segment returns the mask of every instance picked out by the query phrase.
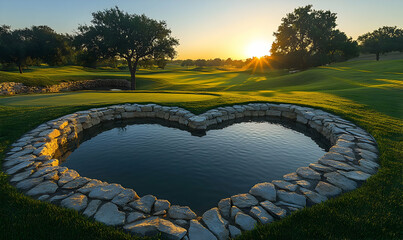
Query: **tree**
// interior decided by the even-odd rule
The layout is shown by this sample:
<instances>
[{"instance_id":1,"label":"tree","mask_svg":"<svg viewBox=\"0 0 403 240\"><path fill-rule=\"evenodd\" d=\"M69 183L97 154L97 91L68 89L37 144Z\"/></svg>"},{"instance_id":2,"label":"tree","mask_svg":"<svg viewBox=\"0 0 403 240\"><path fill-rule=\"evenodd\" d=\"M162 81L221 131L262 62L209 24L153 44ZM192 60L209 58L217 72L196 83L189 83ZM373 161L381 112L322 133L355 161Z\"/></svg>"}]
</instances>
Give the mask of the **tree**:
<instances>
[{"instance_id":1,"label":"tree","mask_svg":"<svg viewBox=\"0 0 403 240\"><path fill-rule=\"evenodd\" d=\"M376 59L378 62L380 55L388 52L397 51L403 51L403 30L396 27L391 27L385 26L372 32L364 34L358 37L358 39L362 51L365 52L376 54Z\"/></svg>"},{"instance_id":2,"label":"tree","mask_svg":"<svg viewBox=\"0 0 403 240\"><path fill-rule=\"evenodd\" d=\"M207 61L204 59L198 59L194 61L194 64L199 67L203 67L207 65Z\"/></svg>"},{"instance_id":3,"label":"tree","mask_svg":"<svg viewBox=\"0 0 403 240\"><path fill-rule=\"evenodd\" d=\"M225 65L232 65L233 64L233 60L231 58L227 58L225 61Z\"/></svg>"},{"instance_id":4,"label":"tree","mask_svg":"<svg viewBox=\"0 0 403 240\"><path fill-rule=\"evenodd\" d=\"M344 53L346 46L353 47L352 40L346 37L344 39L343 33L336 29L336 14L329 11L317 10L312 9L312 5L307 6L294 9L294 12L287 14L274 34L276 38L272 45L271 51L271 55L284 63L284 66L294 68L305 68L320 65L327 63L331 60L331 56L336 52L341 52L345 56L350 56L350 53ZM336 45L339 48L335 49ZM345 47L340 47L342 45Z\"/></svg>"},{"instance_id":5,"label":"tree","mask_svg":"<svg viewBox=\"0 0 403 240\"><path fill-rule=\"evenodd\" d=\"M207 61L207 65L212 66L219 66L223 65L224 61L219 58L214 58L216 59L212 59Z\"/></svg>"},{"instance_id":6,"label":"tree","mask_svg":"<svg viewBox=\"0 0 403 240\"><path fill-rule=\"evenodd\" d=\"M67 59L72 53L72 49L68 37L60 34L57 34L54 30L47 26L33 26L27 33L29 41L28 46L28 51L31 58L35 59L39 59L43 62L51 66L60 65L64 64L67 60Z\"/></svg>"},{"instance_id":7,"label":"tree","mask_svg":"<svg viewBox=\"0 0 403 240\"><path fill-rule=\"evenodd\" d=\"M43 62L52 65L57 65L62 64L72 51L67 40L66 36L61 35L56 33L54 30L47 26L34 26L31 28L13 30L8 26L4 25L0 27L0 62L8 64L14 64L18 66L20 73L23 73L22 68L29 65L29 62Z\"/></svg>"},{"instance_id":8,"label":"tree","mask_svg":"<svg viewBox=\"0 0 403 240\"><path fill-rule=\"evenodd\" d=\"M22 68L26 63L29 57L28 49L29 41L27 37L27 30L14 30L13 32L9 26L4 25L0 27L0 62L4 64L14 64L18 66L20 74L23 73Z\"/></svg>"},{"instance_id":9,"label":"tree","mask_svg":"<svg viewBox=\"0 0 403 240\"><path fill-rule=\"evenodd\" d=\"M144 15L130 14L122 11L117 7L92 13L93 18L91 26L84 25L79 27L79 34L76 38L76 42L83 50L91 53L90 56L95 56L99 59L117 58L126 60L131 76L131 89L136 90L136 72L139 65L143 63L147 65L152 59L162 65L168 58L173 59L176 54L174 47L179 44L178 40L171 36L171 30L167 28L166 22L153 20Z\"/></svg>"},{"instance_id":10,"label":"tree","mask_svg":"<svg viewBox=\"0 0 403 240\"><path fill-rule=\"evenodd\" d=\"M193 60L189 59L185 59L187 60L183 60L181 64L181 66L188 66L186 67L190 66L194 66L195 65Z\"/></svg>"},{"instance_id":11,"label":"tree","mask_svg":"<svg viewBox=\"0 0 403 240\"><path fill-rule=\"evenodd\" d=\"M354 42L351 37L349 39L345 33L338 30L334 30L331 34L328 45L328 56L329 63L333 62L344 61L351 58L359 56L359 51L358 44L355 40Z\"/></svg>"}]
</instances>

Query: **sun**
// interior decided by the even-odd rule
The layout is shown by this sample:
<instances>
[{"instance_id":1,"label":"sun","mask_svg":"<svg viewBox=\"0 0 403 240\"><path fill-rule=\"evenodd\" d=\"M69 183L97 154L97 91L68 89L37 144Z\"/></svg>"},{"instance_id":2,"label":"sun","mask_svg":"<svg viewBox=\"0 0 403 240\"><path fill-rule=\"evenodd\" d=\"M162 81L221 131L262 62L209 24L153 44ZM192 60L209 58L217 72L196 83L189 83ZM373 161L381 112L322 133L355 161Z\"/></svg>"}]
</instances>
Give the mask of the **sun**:
<instances>
[{"instance_id":1,"label":"sun","mask_svg":"<svg viewBox=\"0 0 403 240\"><path fill-rule=\"evenodd\" d=\"M270 45L268 42L261 40L252 42L247 46L246 51L246 55L249 57L257 57L259 58L266 55L269 55Z\"/></svg>"}]
</instances>

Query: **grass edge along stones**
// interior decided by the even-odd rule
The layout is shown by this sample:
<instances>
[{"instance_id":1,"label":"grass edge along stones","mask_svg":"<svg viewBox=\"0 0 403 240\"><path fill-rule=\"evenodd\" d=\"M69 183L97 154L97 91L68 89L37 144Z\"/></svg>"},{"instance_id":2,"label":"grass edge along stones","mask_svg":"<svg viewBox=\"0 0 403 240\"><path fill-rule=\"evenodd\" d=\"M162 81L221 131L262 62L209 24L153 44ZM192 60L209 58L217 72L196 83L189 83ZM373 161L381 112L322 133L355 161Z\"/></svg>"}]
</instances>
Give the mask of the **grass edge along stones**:
<instances>
[{"instance_id":1,"label":"grass edge along stones","mask_svg":"<svg viewBox=\"0 0 403 240\"><path fill-rule=\"evenodd\" d=\"M377 171L378 150L374 138L364 130L352 123L332 114L320 110L288 104L250 103L251 104L219 107L198 115L177 107L165 107L154 104L141 105L137 104L125 104L87 110L70 114L43 124L26 134L12 145L12 149L8 152L3 165L6 173L12 175L10 182L28 195L40 200L48 201L81 212L85 215L108 225L121 226L124 230L140 235L150 235L158 233L171 239L196 239L201 237L208 239L226 239L237 236L244 230L252 230L257 223L269 223L306 206L319 203L347 191L351 191ZM78 133L103 121L141 117L156 118L172 121L196 130L205 130L209 126L233 119L253 116L262 116L281 117L293 120L313 128L330 140L332 147L318 162L305 167L298 168L296 172L284 175L283 180L275 180L270 183L258 183L250 189L249 193L239 194L221 200L216 207L207 211L199 218L189 207L173 205L168 201L159 199L152 195L139 197L134 190L124 188L118 184L112 184L80 176L76 171L59 166L59 160L53 158L57 150L62 150L65 144L77 138Z\"/></svg>"}]
</instances>

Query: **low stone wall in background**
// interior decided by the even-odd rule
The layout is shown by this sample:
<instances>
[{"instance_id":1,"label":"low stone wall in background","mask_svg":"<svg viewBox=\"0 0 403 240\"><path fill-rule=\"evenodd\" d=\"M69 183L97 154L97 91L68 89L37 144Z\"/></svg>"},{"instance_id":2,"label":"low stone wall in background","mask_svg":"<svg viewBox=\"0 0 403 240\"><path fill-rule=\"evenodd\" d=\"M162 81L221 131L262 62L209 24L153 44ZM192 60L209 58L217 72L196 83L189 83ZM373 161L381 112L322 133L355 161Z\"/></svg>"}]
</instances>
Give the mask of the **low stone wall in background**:
<instances>
[{"instance_id":1,"label":"low stone wall in background","mask_svg":"<svg viewBox=\"0 0 403 240\"><path fill-rule=\"evenodd\" d=\"M95 89L110 88L126 89L130 89L130 82L124 79L97 79L93 80L88 80L67 82L63 82L59 84L50 86L43 87L33 86L27 86L22 83L10 82L6 82L0 83L0 95L14 95L18 94L39 93L50 93L66 91L89 90Z\"/></svg>"}]
</instances>

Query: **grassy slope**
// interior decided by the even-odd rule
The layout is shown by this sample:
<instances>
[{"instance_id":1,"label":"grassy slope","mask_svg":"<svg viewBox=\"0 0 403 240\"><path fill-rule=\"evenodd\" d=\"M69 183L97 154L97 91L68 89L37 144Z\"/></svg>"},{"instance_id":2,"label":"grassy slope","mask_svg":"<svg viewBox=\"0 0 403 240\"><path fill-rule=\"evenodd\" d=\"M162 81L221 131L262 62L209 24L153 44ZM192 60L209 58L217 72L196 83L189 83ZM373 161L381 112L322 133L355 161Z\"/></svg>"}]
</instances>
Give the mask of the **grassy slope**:
<instances>
[{"instance_id":1,"label":"grassy slope","mask_svg":"<svg viewBox=\"0 0 403 240\"><path fill-rule=\"evenodd\" d=\"M140 74L140 81L152 81L152 85L144 84L142 93L120 92L95 92L91 91L57 94L48 94L6 97L0 98L0 152L4 150L23 133L45 121L81 109L121 102L153 102L169 105L179 105L197 113L216 106L242 102L259 101L286 102L322 108L340 115L355 122L369 131L378 141L381 153L381 168L378 174L370 178L367 183L357 190L308 209L304 209L279 222L259 227L255 230L242 235L240 239L326 239L330 238L363 239L375 238L398 239L403 237L401 231L402 222L401 213L403 137L402 110L402 100L403 60L377 62L369 61L347 62L289 75L282 72L249 74L245 72L223 71L215 70L191 71L174 67L158 73L143 70ZM113 229L87 220L74 212L34 200L22 195L7 183L7 176L0 172L0 233L5 233L3 238L28 239L39 233L42 239L49 238L126 239L131 237ZM198 94L190 91L185 95L175 91L192 89L206 93ZM165 91L158 93L148 92L156 88ZM102 75L102 71L95 74Z\"/></svg>"}]
</instances>

